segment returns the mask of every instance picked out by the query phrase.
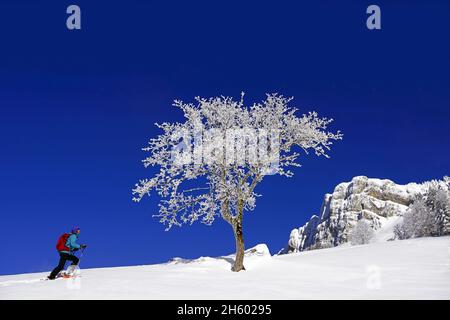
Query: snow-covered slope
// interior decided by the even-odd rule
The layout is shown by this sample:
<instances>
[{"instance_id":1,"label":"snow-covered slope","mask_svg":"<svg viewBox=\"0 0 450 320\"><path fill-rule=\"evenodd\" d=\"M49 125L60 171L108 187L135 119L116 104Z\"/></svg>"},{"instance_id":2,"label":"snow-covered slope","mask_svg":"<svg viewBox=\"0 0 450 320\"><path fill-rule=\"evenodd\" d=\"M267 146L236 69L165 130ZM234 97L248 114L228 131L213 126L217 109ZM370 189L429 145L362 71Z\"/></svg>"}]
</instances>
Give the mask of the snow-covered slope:
<instances>
[{"instance_id":1,"label":"snow-covered slope","mask_svg":"<svg viewBox=\"0 0 450 320\"><path fill-rule=\"evenodd\" d=\"M388 231L393 229L393 223L404 214L408 207L418 195L425 193L428 187L428 183L399 185L390 180L384 179L369 178L364 176L356 176L349 182L344 182L337 185L332 194L326 194L320 209L320 215L313 215L305 225L291 231L290 241L280 253L284 254L293 251L294 244L300 251L314 249L326 248L340 245L347 242L350 231L359 219L364 218L377 233L381 232L383 235L375 238L387 240L393 238L393 232L389 234Z\"/></svg>"},{"instance_id":2,"label":"snow-covered slope","mask_svg":"<svg viewBox=\"0 0 450 320\"><path fill-rule=\"evenodd\" d=\"M332 248L271 257L265 245L260 245L248 251L245 263L247 271L236 273L230 271L233 256L192 260L175 259L167 264L142 266L94 269L83 270L81 278L71 280L39 281L48 274L28 274L0 277L0 299L373 299L450 299L450 237L440 237L376 243L362 246L343 246Z\"/></svg>"}]
</instances>

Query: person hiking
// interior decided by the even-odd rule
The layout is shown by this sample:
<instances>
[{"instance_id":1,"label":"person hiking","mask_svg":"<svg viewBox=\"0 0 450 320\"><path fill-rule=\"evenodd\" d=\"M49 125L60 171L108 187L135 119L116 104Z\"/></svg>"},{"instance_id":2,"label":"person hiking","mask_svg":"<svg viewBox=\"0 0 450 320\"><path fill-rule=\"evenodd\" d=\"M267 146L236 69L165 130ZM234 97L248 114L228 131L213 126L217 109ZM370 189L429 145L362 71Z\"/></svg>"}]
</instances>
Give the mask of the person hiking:
<instances>
[{"instance_id":1,"label":"person hiking","mask_svg":"<svg viewBox=\"0 0 450 320\"><path fill-rule=\"evenodd\" d=\"M77 243L78 237L80 233L80 227L73 227L70 234L68 233L63 234L58 240L56 247L59 253L60 257L59 263L53 270L48 277L49 280L54 280L60 272L62 270L63 270L67 261L71 261L73 266L77 266L79 262L79 258L72 253L80 249L86 248L86 245L84 244L81 245Z\"/></svg>"}]
</instances>

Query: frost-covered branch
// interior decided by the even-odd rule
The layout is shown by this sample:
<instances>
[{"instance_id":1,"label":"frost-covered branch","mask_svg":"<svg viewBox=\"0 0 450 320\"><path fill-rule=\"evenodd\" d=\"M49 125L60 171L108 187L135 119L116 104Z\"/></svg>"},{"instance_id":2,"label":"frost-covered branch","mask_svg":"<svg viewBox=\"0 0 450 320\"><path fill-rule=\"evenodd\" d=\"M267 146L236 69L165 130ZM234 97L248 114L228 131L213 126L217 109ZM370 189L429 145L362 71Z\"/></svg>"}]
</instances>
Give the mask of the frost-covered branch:
<instances>
[{"instance_id":1,"label":"frost-covered branch","mask_svg":"<svg viewBox=\"0 0 450 320\"><path fill-rule=\"evenodd\" d=\"M140 180L133 190L133 200L138 202L153 192L160 196L159 212L156 216L167 228L197 221L210 224L219 216L233 225L242 218L243 212L254 210L258 194L254 191L266 175L293 176L292 168L301 166L300 161L302 149L307 155L311 150L318 156L327 156L333 141L342 139L342 134L326 131L332 119L320 118L316 112L311 112L298 116L298 109L289 106L292 99L276 94L269 94L264 101L245 107L242 93L241 99L237 101L230 97L196 98L196 103L185 103L179 100L174 100L174 106L182 111L185 119L181 122L156 124L162 133L149 141L143 149L148 155L143 161L144 167L155 167L159 170L153 177Z\"/></svg>"}]
</instances>

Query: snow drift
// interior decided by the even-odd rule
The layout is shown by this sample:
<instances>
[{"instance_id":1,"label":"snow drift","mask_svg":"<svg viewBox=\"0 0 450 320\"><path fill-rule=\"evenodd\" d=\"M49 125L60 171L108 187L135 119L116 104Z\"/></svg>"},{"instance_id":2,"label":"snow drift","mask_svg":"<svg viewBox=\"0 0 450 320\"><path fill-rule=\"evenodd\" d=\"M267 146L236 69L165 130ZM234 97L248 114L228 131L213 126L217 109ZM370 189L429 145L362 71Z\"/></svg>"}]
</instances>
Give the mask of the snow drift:
<instances>
[{"instance_id":1,"label":"snow drift","mask_svg":"<svg viewBox=\"0 0 450 320\"><path fill-rule=\"evenodd\" d=\"M49 273L0 276L0 299L450 299L450 237L439 237L375 243L361 246L342 246L328 249L308 251L287 255L271 256L265 244L247 250L245 261L247 271L236 273L229 271L234 259L233 255L215 258L205 257L193 260L174 259L166 264L82 270L80 278L49 281L39 280Z\"/></svg>"}]
</instances>

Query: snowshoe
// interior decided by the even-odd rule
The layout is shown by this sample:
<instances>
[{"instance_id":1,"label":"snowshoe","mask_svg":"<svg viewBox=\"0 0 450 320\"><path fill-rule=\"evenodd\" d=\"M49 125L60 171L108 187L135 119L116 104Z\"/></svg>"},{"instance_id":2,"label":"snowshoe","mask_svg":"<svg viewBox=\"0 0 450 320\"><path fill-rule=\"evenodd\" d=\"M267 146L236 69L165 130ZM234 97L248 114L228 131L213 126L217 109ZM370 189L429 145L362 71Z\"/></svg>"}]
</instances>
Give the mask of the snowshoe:
<instances>
[{"instance_id":1,"label":"snowshoe","mask_svg":"<svg viewBox=\"0 0 450 320\"><path fill-rule=\"evenodd\" d=\"M70 265L65 272L65 274L69 276L73 276L78 273L79 268L78 265Z\"/></svg>"}]
</instances>

